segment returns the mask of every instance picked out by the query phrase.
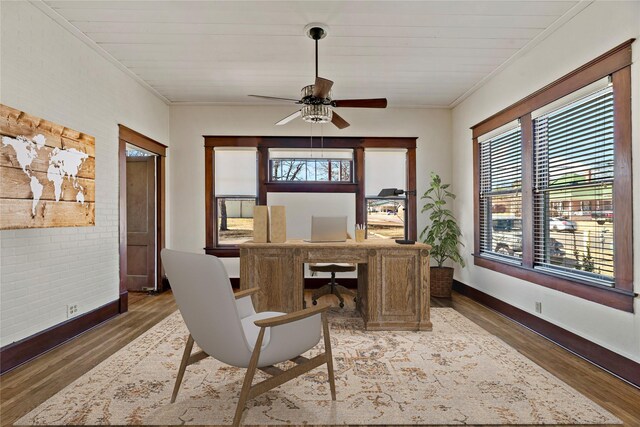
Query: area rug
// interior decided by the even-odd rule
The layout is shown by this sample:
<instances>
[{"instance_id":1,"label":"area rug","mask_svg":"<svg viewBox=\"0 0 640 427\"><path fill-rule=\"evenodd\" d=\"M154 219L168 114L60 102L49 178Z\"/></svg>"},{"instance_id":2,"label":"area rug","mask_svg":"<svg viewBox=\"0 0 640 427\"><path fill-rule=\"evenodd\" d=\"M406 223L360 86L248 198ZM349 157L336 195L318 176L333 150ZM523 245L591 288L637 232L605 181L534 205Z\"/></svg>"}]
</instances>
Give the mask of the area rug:
<instances>
[{"instance_id":1,"label":"area rug","mask_svg":"<svg viewBox=\"0 0 640 427\"><path fill-rule=\"evenodd\" d=\"M353 311L330 311L330 319L338 401L331 401L325 365L250 401L242 419L244 424L277 425L301 424L326 425L343 424L362 425L423 424L458 425L471 424L619 424L620 420L451 308L434 308L432 312L433 332L366 332L361 321ZM188 332L180 314L176 312L19 420L16 425L82 425L105 424L167 425L194 424L218 425L231 423L245 370L228 366L209 358L188 367L176 403L169 403L173 385ZM312 356L323 350L319 345L306 356ZM267 377L258 371L256 381Z\"/></svg>"}]
</instances>

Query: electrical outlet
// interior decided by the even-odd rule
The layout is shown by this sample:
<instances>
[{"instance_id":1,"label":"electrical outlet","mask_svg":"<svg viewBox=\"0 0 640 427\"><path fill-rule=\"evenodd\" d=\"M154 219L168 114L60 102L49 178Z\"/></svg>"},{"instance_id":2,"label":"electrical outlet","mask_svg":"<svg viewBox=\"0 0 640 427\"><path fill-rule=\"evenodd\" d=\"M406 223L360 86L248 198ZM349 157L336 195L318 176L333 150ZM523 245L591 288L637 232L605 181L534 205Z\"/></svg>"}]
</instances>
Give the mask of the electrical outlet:
<instances>
[{"instance_id":1,"label":"electrical outlet","mask_svg":"<svg viewBox=\"0 0 640 427\"><path fill-rule=\"evenodd\" d=\"M535 311L538 313L542 313L542 303L540 302L535 302Z\"/></svg>"},{"instance_id":2,"label":"electrical outlet","mask_svg":"<svg viewBox=\"0 0 640 427\"><path fill-rule=\"evenodd\" d=\"M78 313L78 305L77 303L75 304L68 304L67 307L67 318L71 318L76 316Z\"/></svg>"}]
</instances>

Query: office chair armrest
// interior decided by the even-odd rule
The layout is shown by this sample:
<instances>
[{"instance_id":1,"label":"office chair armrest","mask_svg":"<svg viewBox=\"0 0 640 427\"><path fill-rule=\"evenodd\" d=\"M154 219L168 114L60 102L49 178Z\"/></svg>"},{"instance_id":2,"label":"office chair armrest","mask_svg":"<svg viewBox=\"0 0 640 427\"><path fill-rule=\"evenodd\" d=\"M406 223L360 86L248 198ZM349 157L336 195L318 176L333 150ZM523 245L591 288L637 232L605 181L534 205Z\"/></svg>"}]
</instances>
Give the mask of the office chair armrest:
<instances>
[{"instance_id":1,"label":"office chair armrest","mask_svg":"<svg viewBox=\"0 0 640 427\"><path fill-rule=\"evenodd\" d=\"M255 288L251 288L244 290L239 291L235 293L234 294L235 299L237 300L244 297L249 296L259 291L259 287L253 287Z\"/></svg>"},{"instance_id":2,"label":"office chair armrest","mask_svg":"<svg viewBox=\"0 0 640 427\"><path fill-rule=\"evenodd\" d=\"M284 315L258 320L254 322L255 325L262 328L267 327L272 327L293 322L299 320L315 315L319 314L329 309L330 305L326 304L324 305L319 305L315 307L305 309Z\"/></svg>"}]
</instances>

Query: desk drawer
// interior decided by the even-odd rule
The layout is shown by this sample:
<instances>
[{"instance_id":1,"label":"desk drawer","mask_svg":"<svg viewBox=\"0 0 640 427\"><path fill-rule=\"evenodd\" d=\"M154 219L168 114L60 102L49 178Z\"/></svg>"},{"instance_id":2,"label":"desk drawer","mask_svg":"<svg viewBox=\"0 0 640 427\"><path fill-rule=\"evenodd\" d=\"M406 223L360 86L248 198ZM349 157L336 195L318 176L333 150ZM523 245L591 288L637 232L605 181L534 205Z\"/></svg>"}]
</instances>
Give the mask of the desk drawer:
<instances>
[{"instance_id":1,"label":"desk drawer","mask_svg":"<svg viewBox=\"0 0 640 427\"><path fill-rule=\"evenodd\" d=\"M367 263L367 249L355 249L351 247L343 249L327 248L308 249L302 250L302 259L304 263L323 262L355 263Z\"/></svg>"}]
</instances>

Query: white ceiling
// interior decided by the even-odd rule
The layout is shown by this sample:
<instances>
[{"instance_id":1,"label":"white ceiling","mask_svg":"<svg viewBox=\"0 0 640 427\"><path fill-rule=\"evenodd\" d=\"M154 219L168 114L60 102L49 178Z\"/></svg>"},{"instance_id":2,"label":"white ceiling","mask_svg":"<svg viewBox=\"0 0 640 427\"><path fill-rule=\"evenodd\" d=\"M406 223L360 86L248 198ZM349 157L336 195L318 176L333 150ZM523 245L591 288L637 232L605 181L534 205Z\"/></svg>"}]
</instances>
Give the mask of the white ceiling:
<instances>
[{"instance_id":1,"label":"white ceiling","mask_svg":"<svg viewBox=\"0 0 640 427\"><path fill-rule=\"evenodd\" d=\"M300 89L314 81L314 42L305 36L303 29L309 22L322 22L330 27L329 35L319 43L319 75L334 81L334 99L380 97L387 97L391 106L452 106L515 55L519 55L586 6L584 2L569 1L253 1L44 1L53 10L170 102L206 102L226 104L270 103L246 96L250 94L298 98Z\"/></svg>"}]
</instances>

